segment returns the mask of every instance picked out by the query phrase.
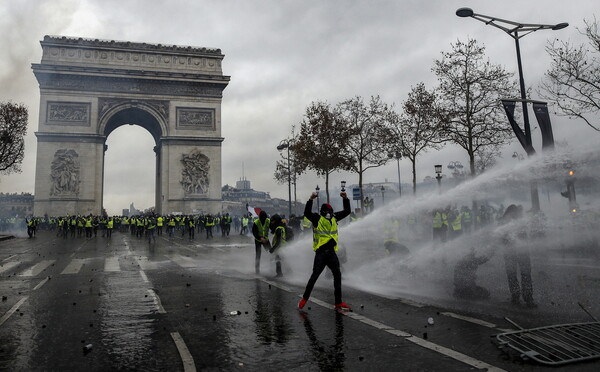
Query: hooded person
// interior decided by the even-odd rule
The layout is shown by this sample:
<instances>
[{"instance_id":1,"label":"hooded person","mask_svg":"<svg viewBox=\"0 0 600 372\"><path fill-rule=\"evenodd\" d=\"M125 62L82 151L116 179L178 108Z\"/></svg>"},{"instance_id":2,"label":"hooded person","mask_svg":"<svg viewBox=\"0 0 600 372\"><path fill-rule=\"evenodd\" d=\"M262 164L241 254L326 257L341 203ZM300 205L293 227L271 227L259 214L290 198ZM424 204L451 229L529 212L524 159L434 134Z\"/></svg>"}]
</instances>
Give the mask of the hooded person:
<instances>
[{"instance_id":1,"label":"hooded person","mask_svg":"<svg viewBox=\"0 0 600 372\"><path fill-rule=\"evenodd\" d=\"M255 270L256 274L260 273L261 248L264 247L264 249L268 251L271 247L271 245L268 238L269 234L270 224L270 220L267 214L264 210L261 210L257 219L255 219L252 228L252 233L254 237L255 241Z\"/></svg>"},{"instance_id":2,"label":"hooded person","mask_svg":"<svg viewBox=\"0 0 600 372\"><path fill-rule=\"evenodd\" d=\"M287 243L287 233L285 220L280 217L282 216L276 214L271 217L270 227L273 237L271 247L269 251L271 254L275 254L276 272L276 277L283 277L282 269L281 256L280 254L282 249Z\"/></svg>"},{"instance_id":3,"label":"hooded person","mask_svg":"<svg viewBox=\"0 0 600 372\"><path fill-rule=\"evenodd\" d=\"M343 210L338 212L334 212L332 206L325 202L321 207L319 213L312 213L313 200L317 197L317 193L313 192L306 204L303 216L313 224L313 250L315 254L312 273L309 279L304 293L298 305L299 309L303 309L307 302L314 286L320 275L327 266L333 274L335 306L335 310L349 310L350 308L346 303L342 301L341 276L340 263L336 253L338 250L338 222L349 215L351 212L350 202L345 192L340 192L343 202Z\"/></svg>"}]
</instances>

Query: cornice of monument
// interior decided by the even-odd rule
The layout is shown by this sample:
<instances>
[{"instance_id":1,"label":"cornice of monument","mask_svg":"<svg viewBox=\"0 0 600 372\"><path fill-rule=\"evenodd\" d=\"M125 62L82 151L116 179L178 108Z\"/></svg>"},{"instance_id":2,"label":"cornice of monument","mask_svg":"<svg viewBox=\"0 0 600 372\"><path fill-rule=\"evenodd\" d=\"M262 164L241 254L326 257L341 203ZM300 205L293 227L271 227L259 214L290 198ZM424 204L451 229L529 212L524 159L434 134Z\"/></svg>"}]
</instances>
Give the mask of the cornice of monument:
<instances>
[{"instance_id":1,"label":"cornice of monument","mask_svg":"<svg viewBox=\"0 0 600 372\"><path fill-rule=\"evenodd\" d=\"M203 55L211 55L217 57L224 57L219 48L211 48L192 46L170 45L147 43L101 39L96 39L55 35L45 35L43 41L41 41L42 46L46 45L67 46L77 46L107 49L121 49L145 51L154 51Z\"/></svg>"},{"instance_id":2,"label":"cornice of monument","mask_svg":"<svg viewBox=\"0 0 600 372\"><path fill-rule=\"evenodd\" d=\"M55 36L45 36L41 42L42 50L42 56L41 65L59 65L95 68L130 69L146 72L155 71L200 74L222 76L222 61L224 56L219 49L202 48L198 47L141 43L122 41L91 39Z\"/></svg>"}]
</instances>

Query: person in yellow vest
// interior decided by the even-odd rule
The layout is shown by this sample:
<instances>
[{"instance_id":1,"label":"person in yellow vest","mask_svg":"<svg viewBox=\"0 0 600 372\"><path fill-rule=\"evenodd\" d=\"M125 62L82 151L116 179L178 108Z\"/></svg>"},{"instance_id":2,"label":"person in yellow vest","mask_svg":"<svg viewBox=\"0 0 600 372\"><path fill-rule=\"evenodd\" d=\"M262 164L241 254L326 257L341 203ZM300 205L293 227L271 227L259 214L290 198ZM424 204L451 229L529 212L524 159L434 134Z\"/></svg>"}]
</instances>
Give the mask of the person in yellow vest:
<instances>
[{"instance_id":1,"label":"person in yellow vest","mask_svg":"<svg viewBox=\"0 0 600 372\"><path fill-rule=\"evenodd\" d=\"M205 222L206 238L209 239L213 238L213 228L215 224L214 218L210 215L207 215L205 219Z\"/></svg>"},{"instance_id":2,"label":"person in yellow vest","mask_svg":"<svg viewBox=\"0 0 600 372\"><path fill-rule=\"evenodd\" d=\"M410 253L407 247L400 243L399 235L400 229L400 222L399 218L393 217L385 220L383 226L384 248L387 255L405 255Z\"/></svg>"},{"instance_id":3,"label":"person in yellow vest","mask_svg":"<svg viewBox=\"0 0 600 372\"><path fill-rule=\"evenodd\" d=\"M156 241L155 231L156 225L156 221L154 217L153 216L149 216L145 218L144 219L144 226L149 243L150 244L155 243Z\"/></svg>"},{"instance_id":4,"label":"person in yellow vest","mask_svg":"<svg viewBox=\"0 0 600 372\"><path fill-rule=\"evenodd\" d=\"M265 210L261 210L258 218L254 220L252 231L255 241L255 270L256 274L260 274L260 269L261 249L264 245L265 250L269 250L271 247L270 242L268 237L269 235L270 220Z\"/></svg>"},{"instance_id":5,"label":"person in yellow vest","mask_svg":"<svg viewBox=\"0 0 600 372\"><path fill-rule=\"evenodd\" d=\"M111 238L112 237L112 233L114 226L114 218L112 217L110 217L107 222L106 227L106 234L107 238Z\"/></svg>"},{"instance_id":6,"label":"person in yellow vest","mask_svg":"<svg viewBox=\"0 0 600 372\"><path fill-rule=\"evenodd\" d=\"M189 216L187 219L187 224L189 240L192 241L195 237L195 232L196 228L195 221L193 216Z\"/></svg>"},{"instance_id":7,"label":"person in yellow vest","mask_svg":"<svg viewBox=\"0 0 600 372\"><path fill-rule=\"evenodd\" d=\"M270 221L270 229L273 234L273 238L271 247L268 251L272 254L275 253L276 273L276 277L282 277L283 275L282 271L281 254L282 249L287 243L287 238L286 225L283 219L277 213L271 217Z\"/></svg>"},{"instance_id":8,"label":"person in yellow vest","mask_svg":"<svg viewBox=\"0 0 600 372\"><path fill-rule=\"evenodd\" d=\"M340 192L343 202L343 210L334 213L333 208L328 203L324 203L320 209L320 213L312 213L313 200L319 195L314 191L305 205L304 216L310 220L313 226L313 249L315 253L315 257L313 265L313 270L306 286L305 291L298 305L300 309L304 308L309 298L313 288L320 275L327 266L333 274L335 306L335 309L341 311L350 310L350 306L342 301L342 295L340 262L336 253L338 250L338 223L336 223L351 214L351 209L350 202L345 192Z\"/></svg>"},{"instance_id":9,"label":"person in yellow vest","mask_svg":"<svg viewBox=\"0 0 600 372\"><path fill-rule=\"evenodd\" d=\"M438 240L444 242L446 241L446 237L448 226L448 221L446 213L441 209L436 209L433 213L433 220L432 224L433 234L433 239Z\"/></svg>"},{"instance_id":10,"label":"person in yellow vest","mask_svg":"<svg viewBox=\"0 0 600 372\"><path fill-rule=\"evenodd\" d=\"M174 216L171 215L168 220L167 225L167 231L169 238L173 238L176 224L176 220L175 220Z\"/></svg>"},{"instance_id":11,"label":"person in yellow vest","mask_svg":"<svg viewBox=\"0 0 600 372\"><path fill-rule=\"evenodd\" d=\"M156 220L156 232L158 236L161 236L164 222L164 218L162 216L158 216Z\"/></svg>"},{"instance_id":12,"label":"person in yellow vest","mask_svg":"<svg viewBox=\"0 0 600 372\"><path fill-rule=\"evenodd\" d=\"M93 229L92 221L92 217L91 215L84 219L85 234L86 238L90 238L92 237Z\"/></svg>"},{"instance_id":13,"label":"person in yellow vest","mask_svg":"<svg viewBox=\"0 0 600 372\"><path fill-rule=\"evenodd\" d=\"M462 219L463 215L457 209L453 209L448 212L449 233L449 237L453 239L461 235L462 231Z\"/></svg>"}]
</instances>

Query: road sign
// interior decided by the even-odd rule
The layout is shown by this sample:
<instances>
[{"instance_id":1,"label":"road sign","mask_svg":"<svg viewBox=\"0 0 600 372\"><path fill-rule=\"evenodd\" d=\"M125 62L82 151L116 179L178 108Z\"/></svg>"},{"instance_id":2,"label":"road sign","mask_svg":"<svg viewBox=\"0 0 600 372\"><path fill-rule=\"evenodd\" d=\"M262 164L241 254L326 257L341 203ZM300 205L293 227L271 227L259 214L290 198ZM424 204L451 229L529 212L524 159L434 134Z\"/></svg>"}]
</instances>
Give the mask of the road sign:
<instances>
[{"instance_id":1,"label":"road sign","mask_svg":"<svg viewBox=\"0 0 600 372\"><path fill-rule=\"evenodd\" d=\"M353 200L360 200L360 188L353 188L352 190Z\"/></svg>"}]
</instances>

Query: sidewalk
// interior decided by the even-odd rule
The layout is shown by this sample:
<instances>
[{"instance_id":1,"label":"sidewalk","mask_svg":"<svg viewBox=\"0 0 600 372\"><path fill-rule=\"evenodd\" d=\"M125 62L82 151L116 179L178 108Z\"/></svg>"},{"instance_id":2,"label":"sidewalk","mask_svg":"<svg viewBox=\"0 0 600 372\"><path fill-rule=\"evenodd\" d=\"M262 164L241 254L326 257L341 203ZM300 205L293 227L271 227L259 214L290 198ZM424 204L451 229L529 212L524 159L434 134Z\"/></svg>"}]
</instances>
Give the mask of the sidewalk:
<instances>
[{"instance_id":1,"label":"sidewalk","mask_svg":"<svg viewBox=\"0 0 600 372\"><path fill-rule=\"evenodd\" d=\"M2 241L14 238L14 236L10 235L0 235L0 241Z\"/></svg>"}]
</instances>

